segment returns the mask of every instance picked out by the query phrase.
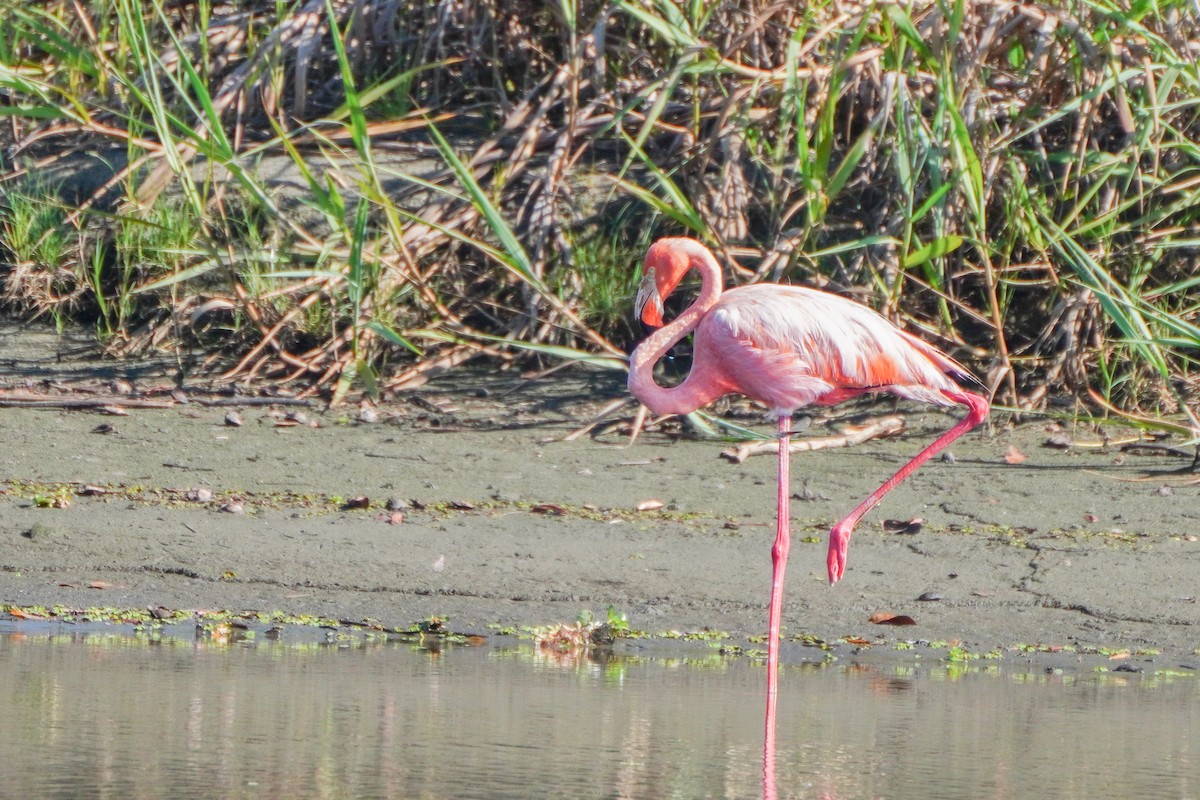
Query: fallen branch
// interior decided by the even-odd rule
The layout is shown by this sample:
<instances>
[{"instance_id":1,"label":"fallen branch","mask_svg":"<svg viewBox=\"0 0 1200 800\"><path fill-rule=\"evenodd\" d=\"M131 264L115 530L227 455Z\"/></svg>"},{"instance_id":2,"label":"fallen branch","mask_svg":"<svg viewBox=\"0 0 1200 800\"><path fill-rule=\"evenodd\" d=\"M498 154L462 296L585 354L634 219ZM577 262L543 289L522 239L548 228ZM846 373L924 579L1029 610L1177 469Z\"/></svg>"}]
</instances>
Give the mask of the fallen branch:
<instances>
[{"instance_id":1,"label":"fallen branch","mask_svg":"<svg viewBox=\"0 0 1200 800\"><path fill-rule=\"evenodd\" d=\"M150 400L114 396L64 397L26 393L0 393L0 407L55 408L87 408L106 407L129 408L169 408L178 404L174 401Z\"/></svg>"},{"instance_id":2,"label":"fallen branch","mask_svg":"<svg viewBox=\"0 0 1200 800\"><path fill-rule=\"evenodd\" d=\"M906 427L901 417L891 416L879 419L860 426L848 426L840 435L807 439L794 440L789 443L789 453L853 446L875 438L883 438L898 435ZM779 439L774 439L746 443L722 452L720 456L734 463L741 463L751 456L766 453L778 454Z\"/></svg>"},{"instance_id":3,"label":"fallen branch","mask_svg":"<svg viewBox=\"0 0 1200 800\"><path fill-rule=\"evenodd\" d=\"M156 400L108 395L99 395L82 397L49 395L23 392L0 392L0 408L55 408L68 409L91 408L106 408L155 409L172 408L187 403L177 400ZM204 407L271 406L314 406L315 402L306 398L290 397L233 397L229 398L189 398L187 402Z\"/></svg>"},{"instance_id":4,"label":"fallen branch","mask_svg":"<svg viewBox=\"0 0 1200 800\"><path fill-rule=\"evenodd\" d=\"M317 401L303 397L235 397L233 398L196 399L189 401L203 407L228 407L251 406L295 406L312 407L318 405Z\"/></svg>"},{"instance_id":5,"label":"fallen branch","mask_svg":"<svg viewBox=\"0 0 1200 800\"><path fill-rule=\"evenodd\" d=\"M631 402L632 398L626 396L614 399L607 404L584 426L562 438L564 442L573 441L589 433L606 420L615 412L623 408Z\"/></svg>"}]
</instances>

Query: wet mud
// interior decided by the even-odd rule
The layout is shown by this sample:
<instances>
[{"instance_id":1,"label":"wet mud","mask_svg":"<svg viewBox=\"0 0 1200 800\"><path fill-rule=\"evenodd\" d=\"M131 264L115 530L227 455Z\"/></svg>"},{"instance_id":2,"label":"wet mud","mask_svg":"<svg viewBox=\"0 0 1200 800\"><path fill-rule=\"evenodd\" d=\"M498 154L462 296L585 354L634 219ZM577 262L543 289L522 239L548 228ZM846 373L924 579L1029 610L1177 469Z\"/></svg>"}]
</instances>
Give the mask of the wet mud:
<instances>
[{"instance_id":1,"label":"wet mud","mask_svg":"<svg viewBox=\"0 0 1200 800\"><path fill-rule=\"evenodd\" d=\"M431 616L449 617L453 629L488 633L497 627L571 622L585 609L601 617L610 606L626 614L632 628L652 633L715 630L750 648L765 631L775 488L773 456L758 456L736 465L719 456L726 444L651 431L629 447L620 434L563 441L624 389L621 375L575 366L538 379L483 366L456 370L374 409L374 419L360 421L357 407L333 409L190 403L110 415L104 409L0 408L0 605L270 610L404 626ZM865 417L899 412L906 425L902 435L854 447L793 454L793 541L784 606L785 659L806 658L813 641L893 652L912 641L950 643L966 652L1025 658L1038 653L1129 654L1129 660L1192 666L1200 643L1200 506L1196 476L1171 474L1182 459L1125 453L1084 425L1051 433L1045 420L1009 426L1003 413L953 446L953 458L928 463L863 520L851 543L847 575L835 588L825 584L827 527L954 420L938 410L880 400L814 420L810 434L820 437ZM72 349L50 332L0 328L0 390L39 392L106 388L113 378L127 379L141 395L173 384L174 363L114 363ZM870 622L880 612L911 616L917 625L889 626ZM1066 448L1045 446L1052 434L1073 442ZM884 522L923 519L899 532ZM696 646L661 639L641 646ZM235 409L243 425L226 424Z\"/></svg>"}]
</instances>

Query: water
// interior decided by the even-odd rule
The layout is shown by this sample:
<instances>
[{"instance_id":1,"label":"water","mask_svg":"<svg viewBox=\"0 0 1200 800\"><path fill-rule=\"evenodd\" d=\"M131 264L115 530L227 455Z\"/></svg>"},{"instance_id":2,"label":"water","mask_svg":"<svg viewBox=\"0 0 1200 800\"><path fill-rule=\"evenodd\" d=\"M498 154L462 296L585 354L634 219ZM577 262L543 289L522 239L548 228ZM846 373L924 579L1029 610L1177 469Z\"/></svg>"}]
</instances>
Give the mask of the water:
<instances>
[{"instance_id":1,"label":"water","mask_svg":"<svg viewBox=\"0 0 1200 800\"><path fill-rule=\"evenodd\" d=\"M250 645L176 638L153 643L137 637L23 628L0 629L0 798L761 798L764 669L743 659L625 657L583 661L551 657L529 647L424 649L410 645L263 642ZM840 663L818 668L785 664L781 671L776 775L780 798L1193 798L1200 797L1199 684L1190 676L1026 672L1009 668L970 671L942 664L866 666Z\"/></svg>"}]
</instances>

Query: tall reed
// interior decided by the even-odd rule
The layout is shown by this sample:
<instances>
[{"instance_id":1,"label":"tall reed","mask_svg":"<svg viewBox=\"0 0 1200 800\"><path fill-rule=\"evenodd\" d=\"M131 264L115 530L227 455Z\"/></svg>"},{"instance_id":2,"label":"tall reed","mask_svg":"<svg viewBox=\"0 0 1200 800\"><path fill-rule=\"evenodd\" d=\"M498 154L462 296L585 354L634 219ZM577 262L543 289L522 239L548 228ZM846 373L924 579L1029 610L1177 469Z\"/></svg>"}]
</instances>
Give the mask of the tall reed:
<instances>
[{"instance_id":1,"label":"tall reed","mask_svg":"<svg viewBox=\"0 0 1200 800\"><path fill-rule=\"evenodd\" d=\"M641 249L656 235L685 233L707 241L728 261L731 279L800 281L855 295L977 366L999 402L1029 408L1094 391L1107 403L1171 413L1196 404L1200 246L1200 14L1192 0L1079 0L1043 5L946 0L903 4L820 0L804 5L728 0L320 0L182 5L155 0L54 1L0 8L0 85L6 118L5 295L14 306L93 316L125 351L206 333L217 318L238 333L227 378L296 381L339 400L356 388L402 387L430 368L520 349L550 358L589 353L618 357L636 334L621 317ZM31 177L97 143L120 146L128 163L103 190L68 209L42 255L13 234L33 201L62 206ZM129 271L122 231L148 220L166 196L180 234L164 254ZM301 185L300 201L280 195L259 164L285 158ZM46 292L47 277L65 265L72 276L68 293Z\"/></svg>"}]
</instances>

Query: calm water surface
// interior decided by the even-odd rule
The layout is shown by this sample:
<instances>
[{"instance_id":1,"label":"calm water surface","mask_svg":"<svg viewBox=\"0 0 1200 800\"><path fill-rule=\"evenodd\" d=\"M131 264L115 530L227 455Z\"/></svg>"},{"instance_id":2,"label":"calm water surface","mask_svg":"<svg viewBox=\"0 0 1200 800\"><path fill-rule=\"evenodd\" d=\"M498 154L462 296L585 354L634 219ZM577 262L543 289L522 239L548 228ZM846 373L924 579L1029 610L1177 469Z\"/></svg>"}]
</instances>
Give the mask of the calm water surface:
<instances>
[{"instance_id":1,"label":"calm water surface","mask_svg":"<svg viewBox=\"0 0 1200 800\"><path fill-rule=\"evenodd\" d=\"M49 631L0 629L0 798L760 798L764 669L739 658L564 660L523 648L454 648L437 652L407 645L235 644ZM943 665L868 667L841 663L819 668L792 665L781 670L777 781L781 798L1200 798L1200 683L1191 677L1032 673L1006 668L963 673Z\"/></svg>"}]
</instances>

